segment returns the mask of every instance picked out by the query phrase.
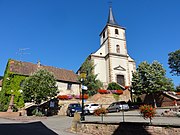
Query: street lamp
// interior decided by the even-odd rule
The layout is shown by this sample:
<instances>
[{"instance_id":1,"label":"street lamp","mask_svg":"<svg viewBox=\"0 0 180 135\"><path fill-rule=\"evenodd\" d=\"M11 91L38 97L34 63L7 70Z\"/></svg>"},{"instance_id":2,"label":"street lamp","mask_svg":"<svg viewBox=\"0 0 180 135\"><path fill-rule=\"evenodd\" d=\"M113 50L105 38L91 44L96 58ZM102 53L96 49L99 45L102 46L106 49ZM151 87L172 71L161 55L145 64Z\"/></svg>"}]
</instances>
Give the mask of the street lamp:
<instances>
[{"instance_id":1,"label":"street lamp","mask_svg":"<svg viewBox=\"0 0 180 135\"><path fill-rule=\"evenodd\" d=\"M84 108L84 91L88 89L86 88L88 87L84 86L84 81L86 77L86 73L82 73L80 74L81 82L82 96L82 108L81 121L85 121Z\"/></svg>"}]
</instances>

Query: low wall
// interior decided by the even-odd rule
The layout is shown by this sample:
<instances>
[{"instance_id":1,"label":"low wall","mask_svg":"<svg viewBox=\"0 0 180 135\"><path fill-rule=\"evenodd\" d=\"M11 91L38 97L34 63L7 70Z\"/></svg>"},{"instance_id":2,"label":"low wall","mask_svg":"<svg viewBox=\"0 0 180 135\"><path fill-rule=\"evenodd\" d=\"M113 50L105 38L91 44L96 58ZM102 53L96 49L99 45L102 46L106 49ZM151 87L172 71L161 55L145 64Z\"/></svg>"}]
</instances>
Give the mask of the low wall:
<instances>
[{"instance_id":1,"label":"low wall","mask_svg":"<svg viewBox=\"0 0 180 135\"><path fill-rule=\"evenodd\" d=\"M15 117L20 116L20 112L0 112L0 117Z\"/></svg>"},{"instance_id":2,"label":"low wall","mask_svg":"<svg viewBox=\"0 0 180 135\"><path fill-rule=\"evenodd\" d=\"M151 125L147 123L137 123L131 122L113 123L109 123L91 122L82 122L80 123L79 123L77 127L78 127L77 132L94 135L180 135L180 125Z\"/></svg>"}]
</instances>

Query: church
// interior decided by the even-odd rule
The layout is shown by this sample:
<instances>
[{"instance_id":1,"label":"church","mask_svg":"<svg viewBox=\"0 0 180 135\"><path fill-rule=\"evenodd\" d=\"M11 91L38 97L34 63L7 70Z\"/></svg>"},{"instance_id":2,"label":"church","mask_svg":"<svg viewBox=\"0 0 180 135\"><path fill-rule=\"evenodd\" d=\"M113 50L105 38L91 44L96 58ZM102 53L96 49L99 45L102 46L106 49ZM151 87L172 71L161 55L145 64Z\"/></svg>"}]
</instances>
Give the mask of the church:
<instances>
[{"instance_id":1,"label":"church","mask_svg":"<svg viewBox=\"0 0 180 135\"><path fill-rule=\"evenodd\" d=\"M90 54L88 57L89 60L92 60L95 66L94 70L94 74L98 74L97 79L98 79L102 82L103 82L104 87L107 87L108 83L115 82L119 84L124 87L125 86L131 86L132 74L136 69L136 65L135 62L129 55L127 49L125 32L127 32L125 28L120 26L116 21L112 11L112 7L109 8L109 13L108 20L105 27L104 28L100 34L100 45L99 49L95 52Z\"/></svg>"}]
</instances>

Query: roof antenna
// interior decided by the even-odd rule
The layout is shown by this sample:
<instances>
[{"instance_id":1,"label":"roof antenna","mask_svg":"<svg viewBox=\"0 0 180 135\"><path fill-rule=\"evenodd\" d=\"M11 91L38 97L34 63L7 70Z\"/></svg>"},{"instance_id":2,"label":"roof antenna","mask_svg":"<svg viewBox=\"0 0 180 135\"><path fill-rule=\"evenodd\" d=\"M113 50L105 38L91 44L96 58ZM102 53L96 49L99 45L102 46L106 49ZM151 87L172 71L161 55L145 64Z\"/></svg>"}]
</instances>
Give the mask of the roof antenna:
<instances>
[{"instance_id":1,"label":"roof antenna","mask_svg":"<svg viewBox=\"0 0 180 135\"><path fill-rule=\"evenodd\" d=\"M26 52L25 51L31 48L19 48L17 53L15 53L19 55L19 60L22 61L22 59L23 55L27 54L31 54Z\"/></svg>"}]
</instances>

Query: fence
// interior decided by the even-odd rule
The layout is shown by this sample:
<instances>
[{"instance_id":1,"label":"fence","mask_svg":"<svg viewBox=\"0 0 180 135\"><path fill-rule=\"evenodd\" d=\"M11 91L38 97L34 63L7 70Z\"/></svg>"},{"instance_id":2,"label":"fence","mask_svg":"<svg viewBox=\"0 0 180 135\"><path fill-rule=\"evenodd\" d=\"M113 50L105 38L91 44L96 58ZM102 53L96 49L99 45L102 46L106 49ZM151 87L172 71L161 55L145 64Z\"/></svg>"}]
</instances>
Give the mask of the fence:
<instances>
[{"instance_id":1,"label":"fence","mask_svg":"<svg viewBox=\"0 0 180 135\"><path fill-rule=\"evenodd\" d=\"M122 110L119 112L108 113L105 115L97 116L91 115L87 115L86 117L86 121L91 121L98 122L96 121L103 122L145 122L149 123L149 121L148 119L144 119L140 113L139 109L135 109L131 110L131 109L127 111L123 110ZM172 107L160 108L156 108L156 113L154 118L153 116L152 122L156 124L159 124L180 125L180 107L176 106L175 108L174 106ZM101 104L101 107L107 108L108 104Z\"/></svg>"}]
</instances>

